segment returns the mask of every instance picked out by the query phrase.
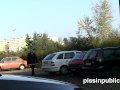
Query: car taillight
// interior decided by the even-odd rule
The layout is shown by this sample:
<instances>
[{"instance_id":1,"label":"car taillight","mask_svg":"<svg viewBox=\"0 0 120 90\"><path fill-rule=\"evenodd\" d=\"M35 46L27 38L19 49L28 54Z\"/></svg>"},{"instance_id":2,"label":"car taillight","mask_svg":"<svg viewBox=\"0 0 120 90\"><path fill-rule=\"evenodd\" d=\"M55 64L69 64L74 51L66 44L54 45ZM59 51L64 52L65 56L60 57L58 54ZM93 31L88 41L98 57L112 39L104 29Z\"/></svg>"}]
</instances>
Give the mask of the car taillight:
<instances>
[{"instance_id":1,"label":"car taillight","mask_svg":"<svg viewBox=\"0 0 120 90\"><path fill-rule=\"evenodd\" d=\"M74 60L69 63L70 64L83 64L83 60Z\"/></svg>"},{"instance_id":2,"label":"car taillight","mask_svg":"<svg viewBox=\"0 0 120 90\"><path fill-rule=\"evenodd\" d=\"M51 66L55 66L55 65L53 61L51 61Z\"/></svg>"}]
</instances>

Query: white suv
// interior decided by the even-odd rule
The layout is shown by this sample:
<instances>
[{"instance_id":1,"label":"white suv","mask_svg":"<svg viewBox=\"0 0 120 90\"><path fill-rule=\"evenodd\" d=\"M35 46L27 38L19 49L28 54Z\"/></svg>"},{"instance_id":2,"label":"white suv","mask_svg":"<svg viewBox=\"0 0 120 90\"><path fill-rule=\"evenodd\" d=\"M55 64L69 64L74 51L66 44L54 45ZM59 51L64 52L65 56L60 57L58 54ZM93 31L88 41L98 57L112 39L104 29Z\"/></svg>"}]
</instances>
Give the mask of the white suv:
<instances>
[{"instance_id":1,"label":"white suv","mask_svg":"<svg viewBox=\"0 0 120 90\"><path fill-rule=\"evenodd\" d=\"M42 69L43 71L51 73L52 72L60 72L62 74L67 74L69 70L68 67L69 61L74 57L76 53L80 52L82 51L60 51L62 52L58 52L47 55L42 61Z\"/></svg>"}]
</instances>

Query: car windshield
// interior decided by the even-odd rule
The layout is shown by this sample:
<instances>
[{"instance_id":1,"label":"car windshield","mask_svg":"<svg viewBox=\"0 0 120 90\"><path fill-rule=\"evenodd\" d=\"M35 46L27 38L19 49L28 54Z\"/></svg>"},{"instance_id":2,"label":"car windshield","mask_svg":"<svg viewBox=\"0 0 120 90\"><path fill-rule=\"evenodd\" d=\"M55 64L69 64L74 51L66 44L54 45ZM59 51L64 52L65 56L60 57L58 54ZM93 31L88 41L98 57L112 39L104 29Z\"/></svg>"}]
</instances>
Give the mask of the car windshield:
<instances>
[{"instance_id":1,"label":"car windshield","mask_svg":"<svg viewBox=\"0 0 120 90\"><path fill-rule=\"evenodd\" d=\"M75 53L77 54L73 57L73 61L75 59L80 60L78 59L83 59L84 55L85 57L86 52L78 52L80 53Z\"/></svg>"},{"instance_id":2,"label":"car windshield","mask_svg":"<svg viewBox=\"0 0 120 90\"><path fill-rule=\"evenodd\" d=\"M50 54L46 56L43 60L52 60L52 58L57 54Z\"/></svg>"},{"instance_id":3,"label":"car windshield","mask_svg":"<svg viewBox=\"0 0 120 90\"><path fill-rule=\"evenodd\" d=\"M3 61L6 59L4 58L2 59L0 60Z\"/></svg>"}]
</instances>

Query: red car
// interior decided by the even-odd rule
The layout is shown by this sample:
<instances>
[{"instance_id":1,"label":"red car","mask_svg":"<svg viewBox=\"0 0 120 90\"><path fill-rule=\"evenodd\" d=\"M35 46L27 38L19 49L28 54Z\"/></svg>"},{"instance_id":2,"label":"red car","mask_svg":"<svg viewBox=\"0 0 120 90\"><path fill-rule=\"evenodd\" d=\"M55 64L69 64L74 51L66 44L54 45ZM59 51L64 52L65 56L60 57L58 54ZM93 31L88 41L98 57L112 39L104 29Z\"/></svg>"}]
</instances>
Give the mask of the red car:
<instances>
[{"instance_id":1,"label":"red car","mask_svg":"<svg viewBox=\"0 0 120 90\"><path fill-rule=\"evenodd\" d=\"M70 71L71 71L76 74L82 72L82 67L84 63L83 60L83 58L87 52L88 51L84 51L77 53L69 63L69 67Z\"/></svg>"},{"instance_id":2,"label":"red car","mask_svg":"<svg viewBox=\"0 0 120 90\"><path fill-rule=\"evenodd\" d=\"M22 70L26 68L24 67L27 67L27 61L22 59L23 58L17 57L7 57L3 58L0 62L0 67L1 71L3 69L18 69Z\"/></svg>"}]
</instances>

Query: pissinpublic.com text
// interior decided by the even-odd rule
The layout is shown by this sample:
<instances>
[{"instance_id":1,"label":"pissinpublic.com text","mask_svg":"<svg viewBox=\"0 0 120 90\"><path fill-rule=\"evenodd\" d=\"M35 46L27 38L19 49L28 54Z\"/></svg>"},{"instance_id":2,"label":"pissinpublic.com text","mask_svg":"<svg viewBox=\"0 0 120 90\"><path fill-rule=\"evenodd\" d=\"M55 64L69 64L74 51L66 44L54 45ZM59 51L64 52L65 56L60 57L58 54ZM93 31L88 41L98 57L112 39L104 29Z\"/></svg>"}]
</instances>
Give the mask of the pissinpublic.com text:
<instances>
[{"instance_id":1,"label":"pissinpublic.com text","mask_svg":"<svg viewBox=\"0 0 120 90\"><path fill-rule=\"evenodd\" d=\"M120 83L120 79L114 78L102 79L94 78L96 79L85 78L87 79L83 79L83 84L92 83L98 83L102 84L109 83Z\"/></svg>"}]
</instances>

